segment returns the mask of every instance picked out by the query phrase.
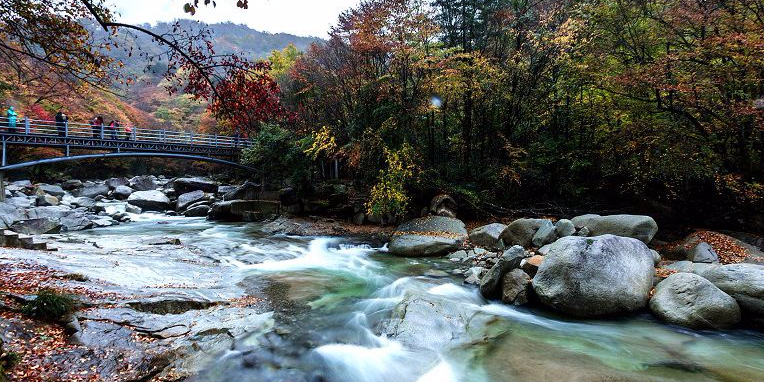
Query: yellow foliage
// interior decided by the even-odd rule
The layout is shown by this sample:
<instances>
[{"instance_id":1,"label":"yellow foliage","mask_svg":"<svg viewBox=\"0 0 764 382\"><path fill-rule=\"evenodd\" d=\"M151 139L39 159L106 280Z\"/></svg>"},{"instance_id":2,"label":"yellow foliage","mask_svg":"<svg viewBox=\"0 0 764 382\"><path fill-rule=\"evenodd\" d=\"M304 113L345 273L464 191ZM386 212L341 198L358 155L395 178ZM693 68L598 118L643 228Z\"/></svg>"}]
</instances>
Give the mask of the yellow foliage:
<instances>
[{"instance_id":1,"label":"yellow foliage","mask_svg":"<svg viewBox=\"0 0 764 382\"><path fill-rule=\"evenodd\" d=\"M404 214L408 206L410 198L406 193L405 184L414 177L417 167L414 161L414 149L408 144L404 144L400 150L394 151L387 148L384 149L387 163L387 168L380 171L378 181L371 190L371 196L369 201L366 205L367 209L367 213L379 215L390 214L396 216L400 216Z\"/></svg>"},{"instance_id":2,"label":"yellow foliage","mask_svg":"<svg viewBox=\"0 0 764 382\"><path fill-rule=\"evenodd\" d=\"M336 140L335 139L330 128L326 126L322 126L317 132L313 133L313 141L312 146L305 150L305 153L315 160L323 153L327 155L331 155L336 152L337 148Z\"/></svg>"}]
</instances>

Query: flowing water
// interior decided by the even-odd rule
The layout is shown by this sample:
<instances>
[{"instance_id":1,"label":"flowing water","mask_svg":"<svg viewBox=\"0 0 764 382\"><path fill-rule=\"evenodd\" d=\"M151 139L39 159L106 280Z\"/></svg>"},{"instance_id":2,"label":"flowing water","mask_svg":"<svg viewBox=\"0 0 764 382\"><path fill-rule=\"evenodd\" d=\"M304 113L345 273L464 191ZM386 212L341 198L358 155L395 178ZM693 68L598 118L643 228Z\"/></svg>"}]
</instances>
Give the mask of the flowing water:
<instances>
[{"instance_id":1,"label":"flowing water","mask_svg":"<svg viewBox=\"0 0 764 382\"><path fill-rule=\"evenodd\" d=\"M452 270L454 265L443 259L405 259L389 256L384 248L374 248L360 240L264 235L257 224L222 224L193 219L141 215L131 224L64 235L64 241L95 241L107 254L92 262L93 274L114 284L137 289L164 284L180 284L200 296L214 298L247 295L263 298L263 309L273 312L274 328L251 333L205 367L195 380L202 381L408 381L622 381L671 380L764 381L764 334L752 331L700 332L664 325L644 314L616 320L571 320L544 311L503 305L484 300L473 286L463 286L461 277L435 279L421 275L431 269ZM428 346L429 336L419 336L417 346L406 345L381 333L397 304L413 293L444 301L453 309L478 313L491 319L469 324L478 326L490 321L483 340L453 346ZM177 261L175 254L141 244L150 238L178 237L196 258ZM433 323L443 318L433 314ZM130 248L132 256L122 254Z\"/></svg>"}]
</instances>

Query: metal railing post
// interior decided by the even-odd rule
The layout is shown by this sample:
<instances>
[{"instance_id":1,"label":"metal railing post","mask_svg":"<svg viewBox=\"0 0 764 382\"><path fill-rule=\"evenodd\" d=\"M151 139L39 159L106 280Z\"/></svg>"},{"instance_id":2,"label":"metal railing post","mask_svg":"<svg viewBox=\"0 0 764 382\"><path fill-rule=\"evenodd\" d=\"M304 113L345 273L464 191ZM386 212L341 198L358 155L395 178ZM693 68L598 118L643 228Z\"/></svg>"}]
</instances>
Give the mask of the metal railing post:
<instances>
[{"instance_id":1,"label":"metal railing post","mask_svg":"<svg viewBox=\"0 0 764 382\"><path fill-rule=\"evenodd\" d=\"M1 163L3 167L5 167L7 163L6 158L6 152L7 150L5 137L3 137L2 142L2 161Z\"/></svg>"},{"instance_id":2,"label":"metal railing post","mask_svg":"<svg viewBox=\"0 0 764 382\"><path fill-rule=\"evenodd\" d=\"M100 126L100 139L103 140L104 138L104 126L102 123Z\"/></svg>"},{"instance_id":3,"label":"metal railing post","mask_svg":"<svg viewBox=\"0 0 764 382\"><path fill-rule=\"evenodd\" d=\"M163 128L160 132L160 141L164 143L165 143L165 131Z\"/></svg>"},{"instance_id":4,"label":"metal railing post","mask_svg":"<svg viewBox=\"0 0 764 382\"><path fill-rule=\"evenodd\" d=\"M218 145L218 136L219 135L215 134L214 139L214 146L217 147Z\"/></svg>"},{"instance_id":5,"label":"metal railing post","mask_svg":"<svg viewBox=\"0 0 764 382\"><path fill-rule=\"evenodd\" d=\"M63 136L67 137L69 136L68 121L65 121L64 124L64 131L65 135Z\"/></svg>"},{"instance_id":6,"label":"metal railing post","mask_svg":"<svg viewBox=\"0 0 764 382\"><path fill-rule=\"evenodd\" d=\"M28 117L25 116L24 120L25 128L25 134L29 134L30 132L30 122L28 118Z\"/></svg>"}]
</instances>

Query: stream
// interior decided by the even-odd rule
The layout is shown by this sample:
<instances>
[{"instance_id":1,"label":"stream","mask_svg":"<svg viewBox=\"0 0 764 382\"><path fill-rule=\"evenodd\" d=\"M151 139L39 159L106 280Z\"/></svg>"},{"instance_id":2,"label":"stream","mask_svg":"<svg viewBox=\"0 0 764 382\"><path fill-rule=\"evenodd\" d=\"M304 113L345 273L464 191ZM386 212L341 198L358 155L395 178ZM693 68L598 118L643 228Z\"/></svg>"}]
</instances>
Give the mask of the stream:
<instances>
[{"instance_id":1,"label":"stream","mask_svg":"<svg viewBox=\"0 0 764 382\"><path fill-rule=\"evenodd\" d=\"M253 296L262 299L261 312L272 314L271 325L246 334L227 350L216 353L191 381L351 381L355 382L410 381L662 381L683 380L704 381L764 381L764 333L740 330L717 332L693 331L660 323L646 313L619 319L577 320L557 316L544 310L504 305L484 300L475 287L462 285L463 276L435 278L422 275L433 268L450 272L455 266L447 259L408 259L391 257L384 248L374 248L360 239L266 235L256 223L223 224L205 220L144 214L134 216L134 222L113 227L56 235L60 252L68 255L57 260L60 266L100 280L119 293L147 293L152 290L174 290L209 299ZM478 314L485 319L470 321L468 332L479 331L479 338L454 338L455 347L428 333L408 333L417 341L413 346L382 334L397 305L411 295L430 296L446 304L449 310ZM185 250L146 245L148 240L170 237L180 239ZM97 243L98 250L85 250L82 243ZM442 317L434 314L431 322L437 324Z\"/></svg>"}]
</instances>

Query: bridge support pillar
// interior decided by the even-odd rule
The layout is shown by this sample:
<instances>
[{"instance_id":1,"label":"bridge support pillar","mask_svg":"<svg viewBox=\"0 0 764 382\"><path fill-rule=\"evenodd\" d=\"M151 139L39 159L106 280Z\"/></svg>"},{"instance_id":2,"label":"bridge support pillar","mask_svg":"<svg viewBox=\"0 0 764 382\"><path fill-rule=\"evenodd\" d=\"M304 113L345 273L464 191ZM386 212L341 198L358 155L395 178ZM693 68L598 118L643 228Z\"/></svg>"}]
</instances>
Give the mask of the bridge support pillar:
<instances>
[{"instance_id":1,"label":"bridge support pillar","mask_svg":"<svg viewBox=\"0 0 764 382\"><path fill-rule=\"evenodd\" d=\"M6 201L5 190L5 176L4 171L0 171L0 202L4 202Z\"/></svg>"},{"instance_id":2,"label":"bridge support pillar","mask_svg":"<svg viewBox=\"0 0 764 382\"><path fill-rule=\"evenodd\" d=\"M71 146L67 145L65 147L65 156L70 156L70 147Z\"/></svg>"},{"instance_id":3,"label":"bridge support pillar","mask_svg":"<svg viewBox=\"0 0 764 382\"><path fill-rule=\"evenodd\" d=\"M7 148L5 139L3 139L2 144L2 165L3 167L7 165L7 153L6 155Z\"/></svg>"}]
</instances>

